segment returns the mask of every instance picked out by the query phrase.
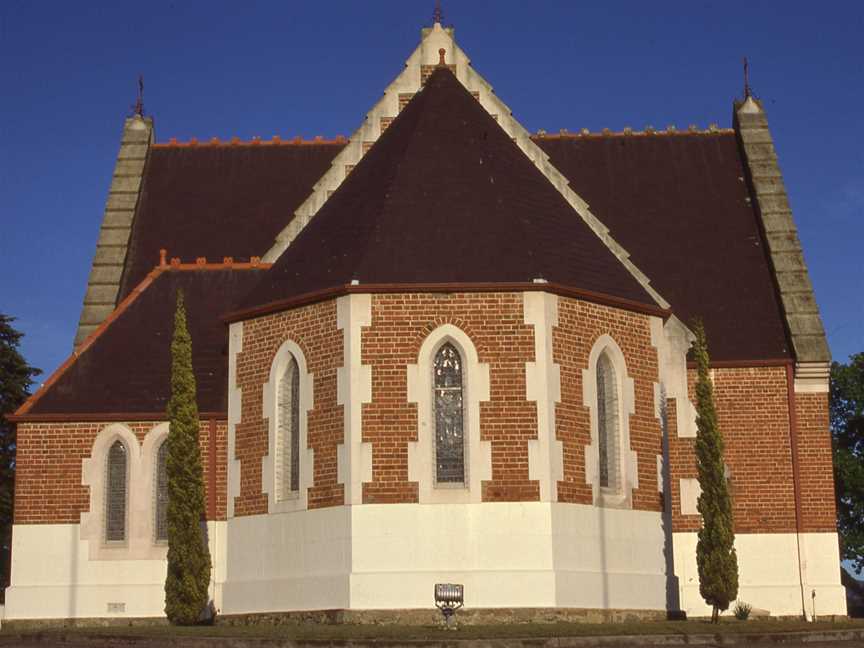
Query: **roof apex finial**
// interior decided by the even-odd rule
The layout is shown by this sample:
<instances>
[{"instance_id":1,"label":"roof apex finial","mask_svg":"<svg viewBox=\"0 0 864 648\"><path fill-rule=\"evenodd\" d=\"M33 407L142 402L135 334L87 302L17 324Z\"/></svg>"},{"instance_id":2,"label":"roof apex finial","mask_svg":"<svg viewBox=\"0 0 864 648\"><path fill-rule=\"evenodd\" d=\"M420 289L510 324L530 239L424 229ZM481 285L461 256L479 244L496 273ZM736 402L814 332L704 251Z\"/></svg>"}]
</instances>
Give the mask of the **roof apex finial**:
<instances>
[{"instance_id":1,"label":"roof apex finial","mask_svg":"<svg viewBox=\"0 0 864 648\"><path fill-rule=\"evenodd\" d=\"M143 93L144 89L143 74L139 74L138 81L138 92L136 102L133 108L134 114L135 116L142 117L144 116Z\"/></svg>"},{"instance_id":2,"label":"roof apex finial","mask_svg":"<svg viewBox=\"0 0 864 648\"><path fill-rule=\"evenodd\" d=\"M746 55L743 59L744 88L744 99L746 100L752 96L751 88L749 82L749 64Z\"/></svg>"},{"instance_id":3,"label":"roof apex finial","mask_svg":"<svg viewBox=\"0 0 864 648\"><path fill-rule=\"evenodd\" d=\"M440 0L436 0L435 5L433 12L433 24L442 24L443 18L443 13Z\"/></svg>"}]
</instances>

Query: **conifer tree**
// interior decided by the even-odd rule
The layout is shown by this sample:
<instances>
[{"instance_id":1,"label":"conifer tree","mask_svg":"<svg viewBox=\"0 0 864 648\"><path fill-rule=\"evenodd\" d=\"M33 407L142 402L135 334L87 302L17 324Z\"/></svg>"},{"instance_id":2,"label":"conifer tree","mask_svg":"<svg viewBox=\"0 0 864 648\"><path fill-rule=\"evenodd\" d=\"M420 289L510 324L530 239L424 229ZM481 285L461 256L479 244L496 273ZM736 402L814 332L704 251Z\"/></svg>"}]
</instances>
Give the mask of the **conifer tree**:
<instances>
[{"instance_id":1,"label":"conifer tree","mask_svg":"<svg viewBox=\"0 0 864 648\"><path fill-rule=\"evenodd\" d=\"M712 621L717 623L720 611L725 611L737 596L738 588L738 575L737 556L734 547L734 536L731 500L727 484L723 457L724 443L719 431L709 370L709 359L706 336L702 322L696 321L693 327L696 337L693 348L698 374L696 385L697 433L695 445L698 473L698 480L701 490L697 508L702 517L702 526L698 533L696 553L701 596L712 609Z\"/></svg>"},{"instance_id":2,"label":"conifer tree","mask_svg":"<svg viewBox=\"0 0 864 648\"><path fill-rule=\"evenodd\" d=\"M191 625L199 621L208 604L208 590L210 578L211 561L202 526L205 513L203 475L199 444L199 422L196 398L196 384L192 366L192 343L187 327L183 292L178 290L174 322L174 333L171 346L172 363L171 372L171 395L167 410L167 416L170 423L166 464L168 491L167 519L168 533L168 564L165 588L166 598L165 613L171 623L179 625Z\"/></svg>"},{"instance_id":3,"label":"conifer tree","mask_svg":"<svg viewBox=\"0 0 864 648\"><path fill-rule=\"evenodd\" d=\"M28 365L19 350L20 342L23 335L12 326L13 318L0 312L0 603L3 598L4 588L9 584L11 552L11 539L14 497L14 485L16 442L16 426L5 418L12 413L27 399L35 376L39 375L41 371Z\"/></svg>"}]
</instances>

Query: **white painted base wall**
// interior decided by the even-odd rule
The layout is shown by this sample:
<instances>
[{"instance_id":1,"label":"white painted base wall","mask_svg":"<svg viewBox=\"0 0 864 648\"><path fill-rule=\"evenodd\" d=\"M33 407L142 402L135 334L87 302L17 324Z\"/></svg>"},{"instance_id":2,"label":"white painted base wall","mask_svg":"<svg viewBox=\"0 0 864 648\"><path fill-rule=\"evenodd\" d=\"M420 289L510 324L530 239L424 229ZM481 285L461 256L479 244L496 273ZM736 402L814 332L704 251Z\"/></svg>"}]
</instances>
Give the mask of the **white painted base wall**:
<instances>
[{"instance_id":1,"label":"white painted base wall","mask_svg":"<svg viewBox=\"0 0 864 648\"><path fill-rule=\"evenodd\" d=\"M11 619L39 619L113 617L151 617L164 615L164 587L166 564L165 559L91 560L88 541L80 539L80 524L41 524L37 525L13 525L11 584L6 591L6 618ZM208 530L216 580L225 566L216 559L224 542L225 522L210 522ZM109 604L123 604L123 612L109 612ZM217 601L221 594L215 586L213 592Z\"/></svg>"},{"instance_id":2,"label":"white painted base wall","mask_svg":"<svg viewBox=\"0 0 864 648\"><path fill-rule=\"evenodd\" d=\"M667 580L661 514L578 505L534 502L524 503L362 505L237 518L207 525L214 568L212 596L221 614L322 609L403 609L432 607L433 585L438 582L463 582L467 608L552 607L664 610L667 606L667 587L679 592L682 610L695 617L711 613L699 595L695 556L696 533L676 533L673 537L675 575ZM12 586L6 591L6 619L45 619L103 617L161 617L164 605L165 560L91 560L87 541L81 541L79 524L16 525L13 530ZM802 612L795 534L741 534L736 537L740 578L740 599L776 615L798 615ZM807 614L813 615L812 589L816 591L816 615L846 615L845 594L840 579L836 533L802 534L801 551ZM124 611L109 613L108 603L124 603Z\"/></svg>"},{"instance_id":3,"label":"white painted base wall","mask_svg":"<svg viewBox=\"0 0 864 648\"><path fill-rule=\"evenodd\" d=\"M227 523L226 575L221 603L216 609L223 614L318 609L339 609L349 607L348 578L350 571L350 508L345 506L321 509L232 518Z\"/></svg>"},{"instance_id":4,"label":"white painted base wall","mask_svg":"<svg viewBox=\"0 0 864 648\"><path fill-rule=\"evenodd\" d=\"M666 585L662 534L659 513L602 509L589 506L532 502L520 503L368 505L232 519L228 522L228 566L221 613L232 614L263 611L337 608L364 609L431 608L434 583L457 582L465 584L465 607L560 607L665 609Z\"/></svg>"},{"instance_id":5,"label":"white painted base wall","mask_svg":"<svg viewBox=\"0 0 864 648\"><path fill-rule=\"evenodd\" d=\"M737 534L735 541L739 570L739 599L757 608L767 610L773 615L802 615L802 586L798 568L798 553L795 533L772 534ZM800 535L804 601L804 606L808 618L812 617L814 609L817 616L830 615L847 615L845 589L840 583L840 564L837 533L806 533ZM681 608L690 616L707 616L712 612L700 596L696 557L697 533L674 533L675 569L680 578ZM812 596L814 590L816 594L815 601Z\"/></svg>"}]
</instances>

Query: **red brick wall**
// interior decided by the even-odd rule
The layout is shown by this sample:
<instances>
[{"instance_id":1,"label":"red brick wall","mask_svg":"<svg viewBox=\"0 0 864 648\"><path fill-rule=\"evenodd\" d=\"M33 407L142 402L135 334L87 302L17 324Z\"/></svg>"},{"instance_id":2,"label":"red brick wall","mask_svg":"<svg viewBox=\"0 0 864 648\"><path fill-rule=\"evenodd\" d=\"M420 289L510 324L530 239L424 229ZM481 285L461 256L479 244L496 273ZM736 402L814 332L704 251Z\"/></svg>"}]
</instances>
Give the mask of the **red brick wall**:
<instances>
[{"instance_id":1,"label":"red brick wall","mask_svg":"<svg viewBox=\"0 0 864 648\"><path fill-rule=\"evenodd\" d=\"M372 366L372 402L362 406L363 440L372 443L373 461L373 481L363 485L363 502L368 503L395 502L417 502L418 484L408 481L407 447L409 442L417 440L417 406L407 401L407 364L417 364L420 347L430 332L445 323L453 324L465 332L476 346L480 363L488 363L490 375L490 401L480 403L481 440L491 442L492 478L483 484L482 498L486 501L530 501L539 499L539 482L528 479L528 441L537 435L536 404L525 399L525 362L534 361L533 326L524 324L522 293L455 293L451 294L396 294L374 295L372 299L372 326L362 331L362 362Z\"/></svg>"},{"instance_id":2,"label":"red brick wall","mask_svg":"<svg viewBox=\"0 0 864 648\"><path fill-rule=\"evenodd\" d=\"M829 428L828 393L795 393L797 422L799 469L802 517L802 532L823 532L836 530L836 513L834 495L833 464L831 438Z\"/></svg>"},{"instance_id":3,"label":"red brick wall","mask_svg":"<svg viewBox=\"0 0 864 648\"><path fill-rule=\"evenodd\" d=\"M100 432L113 422L93 422L85 423L64 422L60 423L20 423L17 427L17 447L14 524L78 523L82 512L89 511L90 503L89 487L82 484L82 461L90 456L94 441ZM225 457L226 421L217 421L215 519L225 519L225 480L226 468ZM204 474L205 492L209 489L210 454L209 443L209 421L201 421L199 436ZM161 422L121 422L131 429L141 443L149 431Z\"/></svg>"},{"instance_id":4,"label":"red brick wall","mask_svg":"<svg viewBox=\"0 0 864 648\"><path fill-rule=\"evenodd\" d=\"M335 299L270 315L243 322L243 348L237 359L237 385L242 391L241 419L236 426L235 454L241 465L240 478L240 494L234 502L236 516L267 513L267 497L262 491L261 459L268 453L268 420L263 417L263 386L268 380L272 363L280 346L289 338L301 348L307 363L307 370L314 375L313 408L308 413L308 444L314 451L314 486L308 491L308 504L310 509L344 504L344 487L337 483L337 445L344 441L343 407L337 404L337 368L343 365L343 331L337 328Z\"/></svg>"},{"instance_id":5,"label":"red brick wall","mask_svg":"<svg viewBox=\"0 0 864 648\"><path fill-rule=\"evenodd\" d=\"M210 420L201 422L200 433L200 445L202 453L207 510L208 519L221 520L226 520L227 486L227 420L215 420L215 436L215 457L216 461L215 466L211 464L210 454L211 450L210 437ZM211 479L216 483L212 493L210 489ZM215 474L211 477L211 467L215 469Z\"/></svg>"},{"instance_id":6,"label":"red brick wall","mask_svg":"<svg viewBox=\"0 0 864 648\"><path fill-rule=\"evenodd\" d=\"M725 442L725 459L730 471L736 533L795 532L795 509L789 436L789 419L786 368L782 367L718 368L713 370L714 393L719 426ZM696 478L694 439L682 439L674 435L669 438L672 471L673 531L694 531L700 528L701 520L698 515L681 516L679 478ZM688 369L690 399L695 403L695 369Z\"/></svg>"},{"instance_id":7,"label":"red brick wall","mask_svg":"<svg viewBox=\"0 0 864 648\"><path fill-rule=\"evenodd\" d=\"M585 446L590 444L590 411L583 404L583 389L582 370L587 369L590 351L599 337L607 333L615 340L625 357L628 375L634 380L635 412L629 418L630 446L637 454L639 488L633 490L633 509L662 511L662 495L658 492L656 456L662 454L662 432L660 420L655 416L654 383L659 381L657 352L651 344L649 316L568 298L559 298L558 327L553 329L553 361L560 365L561 385L561 402L556 405L556 436L564 446L564 479L558 483L558 501L592 504L592 490L585 477Z\"/></svg>"}]
</instances>

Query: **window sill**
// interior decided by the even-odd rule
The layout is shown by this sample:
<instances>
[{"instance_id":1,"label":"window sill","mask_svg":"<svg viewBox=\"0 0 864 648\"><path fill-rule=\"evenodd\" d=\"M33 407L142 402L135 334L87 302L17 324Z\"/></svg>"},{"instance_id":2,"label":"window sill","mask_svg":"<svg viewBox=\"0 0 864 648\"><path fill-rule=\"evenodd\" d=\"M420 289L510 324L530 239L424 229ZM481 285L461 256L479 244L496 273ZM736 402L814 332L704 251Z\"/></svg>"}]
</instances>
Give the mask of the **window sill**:
<instances>
[{"instance_id":1,"label":"window sill","mask_svg":"<svg viewBox=\"0 0 864 648\"><path fill-rule=\"evenodd\" d=\"M598 487L594 502L595 506L603 508L626 509L632 509L632 497L628 495L629 489L620 490L604 487Z\"/></svg>"}]
</instances>

